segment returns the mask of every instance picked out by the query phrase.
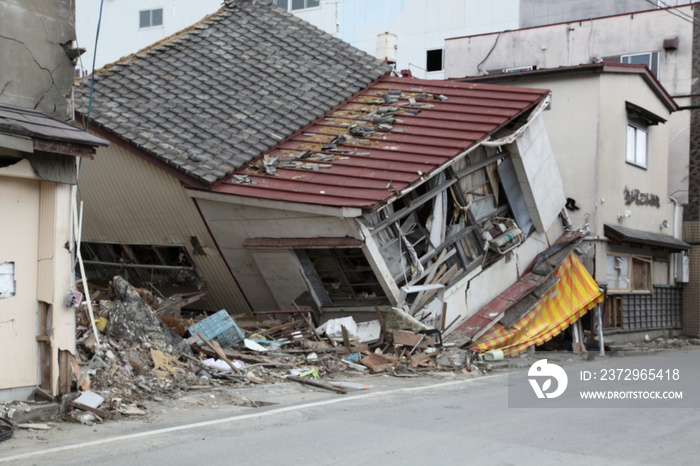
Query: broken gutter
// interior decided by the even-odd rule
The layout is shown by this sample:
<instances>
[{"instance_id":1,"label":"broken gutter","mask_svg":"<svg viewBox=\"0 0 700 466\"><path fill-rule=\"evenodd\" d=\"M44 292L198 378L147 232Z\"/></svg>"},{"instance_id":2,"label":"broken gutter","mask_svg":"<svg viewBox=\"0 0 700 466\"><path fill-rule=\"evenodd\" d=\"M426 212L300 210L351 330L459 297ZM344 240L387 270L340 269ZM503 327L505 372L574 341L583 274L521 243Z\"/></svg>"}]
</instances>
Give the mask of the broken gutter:
<instances>
[{"instance_id":1,"label":"broken gutter","mask_svg":"<svg viewBox=\"0 0 700 466\"><path fill-rule=\"evenodd\" d=\"M508 136L495 140L483 141L481 144L488 147L498 147L512 143L520 137L529 126L544 110L551 103L551 91L538 105L530 114L524 124Z\"/></svg>"},{"instance_id":2,"label":"broken gutter","mask_svg":"<svg viewBox=\"0 0 700 466\"><path fill-rule=\"evenodd\" d=\"M233 194L217 192L204 191L196 189L187 189L187 195L192 198L247 206L252 207L259 207L330 216L330 217L349 218L361 217L364 213L360 208L352 207L334 207L315 204L308 204L297 202L288 202L270 199L242 196L237 194Z\"/></svg>"}]
</instances>

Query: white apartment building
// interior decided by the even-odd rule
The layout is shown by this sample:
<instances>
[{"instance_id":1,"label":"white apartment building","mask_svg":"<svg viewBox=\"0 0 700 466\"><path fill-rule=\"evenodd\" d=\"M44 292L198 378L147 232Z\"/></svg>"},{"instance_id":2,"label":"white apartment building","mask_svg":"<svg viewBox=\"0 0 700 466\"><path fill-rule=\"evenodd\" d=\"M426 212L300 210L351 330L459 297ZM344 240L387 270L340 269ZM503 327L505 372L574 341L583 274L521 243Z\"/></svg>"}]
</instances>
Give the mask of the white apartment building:
<instances>
[{"instance_id":1,"label":"white apartment building","mask_svg":"<svg viewBox=\"0 0 700 466\"><path fill-rule=\"evenodd\" d=\"M78 46L87 50L77 61L76 74L83 76L90 73L94 62L95 69L101 68L167 37L195 23L204 17L215 12L221 7L224 0L75 0L75 23Z\"/></svg>"}]
</instances>

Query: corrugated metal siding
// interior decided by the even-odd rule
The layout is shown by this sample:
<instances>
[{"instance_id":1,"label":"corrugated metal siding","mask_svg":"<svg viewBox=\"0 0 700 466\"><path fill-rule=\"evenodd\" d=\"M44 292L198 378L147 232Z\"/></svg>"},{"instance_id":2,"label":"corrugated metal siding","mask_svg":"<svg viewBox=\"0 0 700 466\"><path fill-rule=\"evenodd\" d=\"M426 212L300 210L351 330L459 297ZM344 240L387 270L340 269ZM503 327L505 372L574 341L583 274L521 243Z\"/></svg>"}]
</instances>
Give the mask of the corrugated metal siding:
<instances>
[{"instance_id":1,"label":"corrugated metal siding","mask_svg":"<svg viewBox=\"0 0 700 466\"><path fill-rule=\"evenodd\" d=\"M54 262L55 258L54 241L56 227L57 205L56 187L55 183L45 182L41 182L41 188L39 214L39 256L37 280L37 298L47 303L53 304L54 294L54 271L55 267ZM70 268L65 272L70 275Z\"/></svg>"},{"instance_id":2,"label":"corrugated metal siding","mask_svg":"<svg viewBox=\"0 0 700 466\"><path fill-rule=\"evenodd\" d=\"M215 188L216 192L268 199L333 206L371 208L391 197L394 193L420 181L426 175L491 135L545 98L549 91L508 86L384 77L265 154L268 161L278 157L276 176L261 170L263 158L256 160L249 167L238 170L235 175ZM399 110L393 114L394 121L390 128L376 129L371 136L355 137L349 134L350 125L372 126L371 118L387 107L395 107ZM387 103L383 97L393 92L399 100ZM329 146L339 134L345 141ZM298 158L307 150L312 154L303 160Z\"/></svg>"},{"instance_id":3,"label":"corrugated metal siding","mask_svg":"<svg viewBox=\"0 0 700 466\"><path fill-rule=\"evenodd\" d=\"M95 160L83 162L79 179L80 195L84 203L84 214L82 240L89 241L147 244L184 245L190 254L201 276L207 281L207 297L201 301L213 310L226 309L233 313L248 312L249 307L224 262L220 257L193 200L189 198L178 180L160 169L128 152L114 142L107 148L100 148ZM190 236L196 236L207 252L206 256L192 254L192 247L189 241Z\"/></svg>"}]
</instances>

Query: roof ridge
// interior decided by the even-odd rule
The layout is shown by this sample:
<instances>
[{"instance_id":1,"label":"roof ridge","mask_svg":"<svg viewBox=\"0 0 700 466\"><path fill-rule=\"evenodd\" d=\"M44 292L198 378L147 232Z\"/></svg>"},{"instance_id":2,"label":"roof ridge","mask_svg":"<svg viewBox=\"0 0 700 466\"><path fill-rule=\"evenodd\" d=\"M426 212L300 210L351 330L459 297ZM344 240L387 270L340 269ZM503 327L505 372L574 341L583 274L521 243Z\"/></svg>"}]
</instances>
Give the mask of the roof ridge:
<instances>
[{"instance_id":1,"label":"roof ridge","mask_svg":"<svg viewBox=\"0 0 700 466\"><path fill-rule=\"evenodd\" d=\"M96 73L91 122L198 181L209 185L229 174L368 84L389 71L388 66L372 56L279 8L260 0L237 0L225 4L217 13ZM82 113L88 106L87 86L84 80L78 87L76 113Z\"/></svg>"},{"instance_id":2,"label":"roof ridge","mask_svg":"<svg viewBox=\"0 0 700 466\"><path fill-rule=\"evenodd\" d=\"M215 12L205 16L195 23L157 41L131 54L123 56L116 61L109 63L100 68L95 70L95 74L103 73L118 65L123 64L128 61L167 44L173 42L199 28L204 23L210 21L216 21L220 19L225 10L229 9L234 5L229 5L229 0L224 0L224 3L220 9Z\"/></svg>"}]
</instances>

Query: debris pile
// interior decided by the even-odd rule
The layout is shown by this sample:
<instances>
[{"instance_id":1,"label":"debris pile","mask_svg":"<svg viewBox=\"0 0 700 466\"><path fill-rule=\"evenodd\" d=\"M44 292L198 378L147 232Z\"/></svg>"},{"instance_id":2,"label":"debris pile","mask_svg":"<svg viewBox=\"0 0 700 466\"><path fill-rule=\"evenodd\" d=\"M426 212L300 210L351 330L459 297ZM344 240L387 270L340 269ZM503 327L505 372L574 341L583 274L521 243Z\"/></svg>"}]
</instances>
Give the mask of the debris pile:
<instances>
[{"instance_id":1,"label":"debris pile","mask_svg":"<svg viewBox=\"0 0 700 466\"><path fill-rule=\"evenodd\" d=\"M180 398L191 391L252 384L298 383L338 393L368 387L346 380L356 375L384 374L399 377L413 377L448 372L476 375L481 373L474 354L442 342L440 332L420 322L401 309L395 308L384 316L377 308L377 319L358 323L351 317L332 319L320 324L317 315L309 308L257 312L252 315L230 315L225 309L210 315L185 316L181 308L202 296L173 296L164 300L156 298L147 290L134 287L121 276L115 276L107 289L91 289L92 303L80 303L76 310L78 354L71 357L72 392L62 396L69 420L88 424L128 416L146 414L148 402Z\"/></svg>"}]
</instances>

